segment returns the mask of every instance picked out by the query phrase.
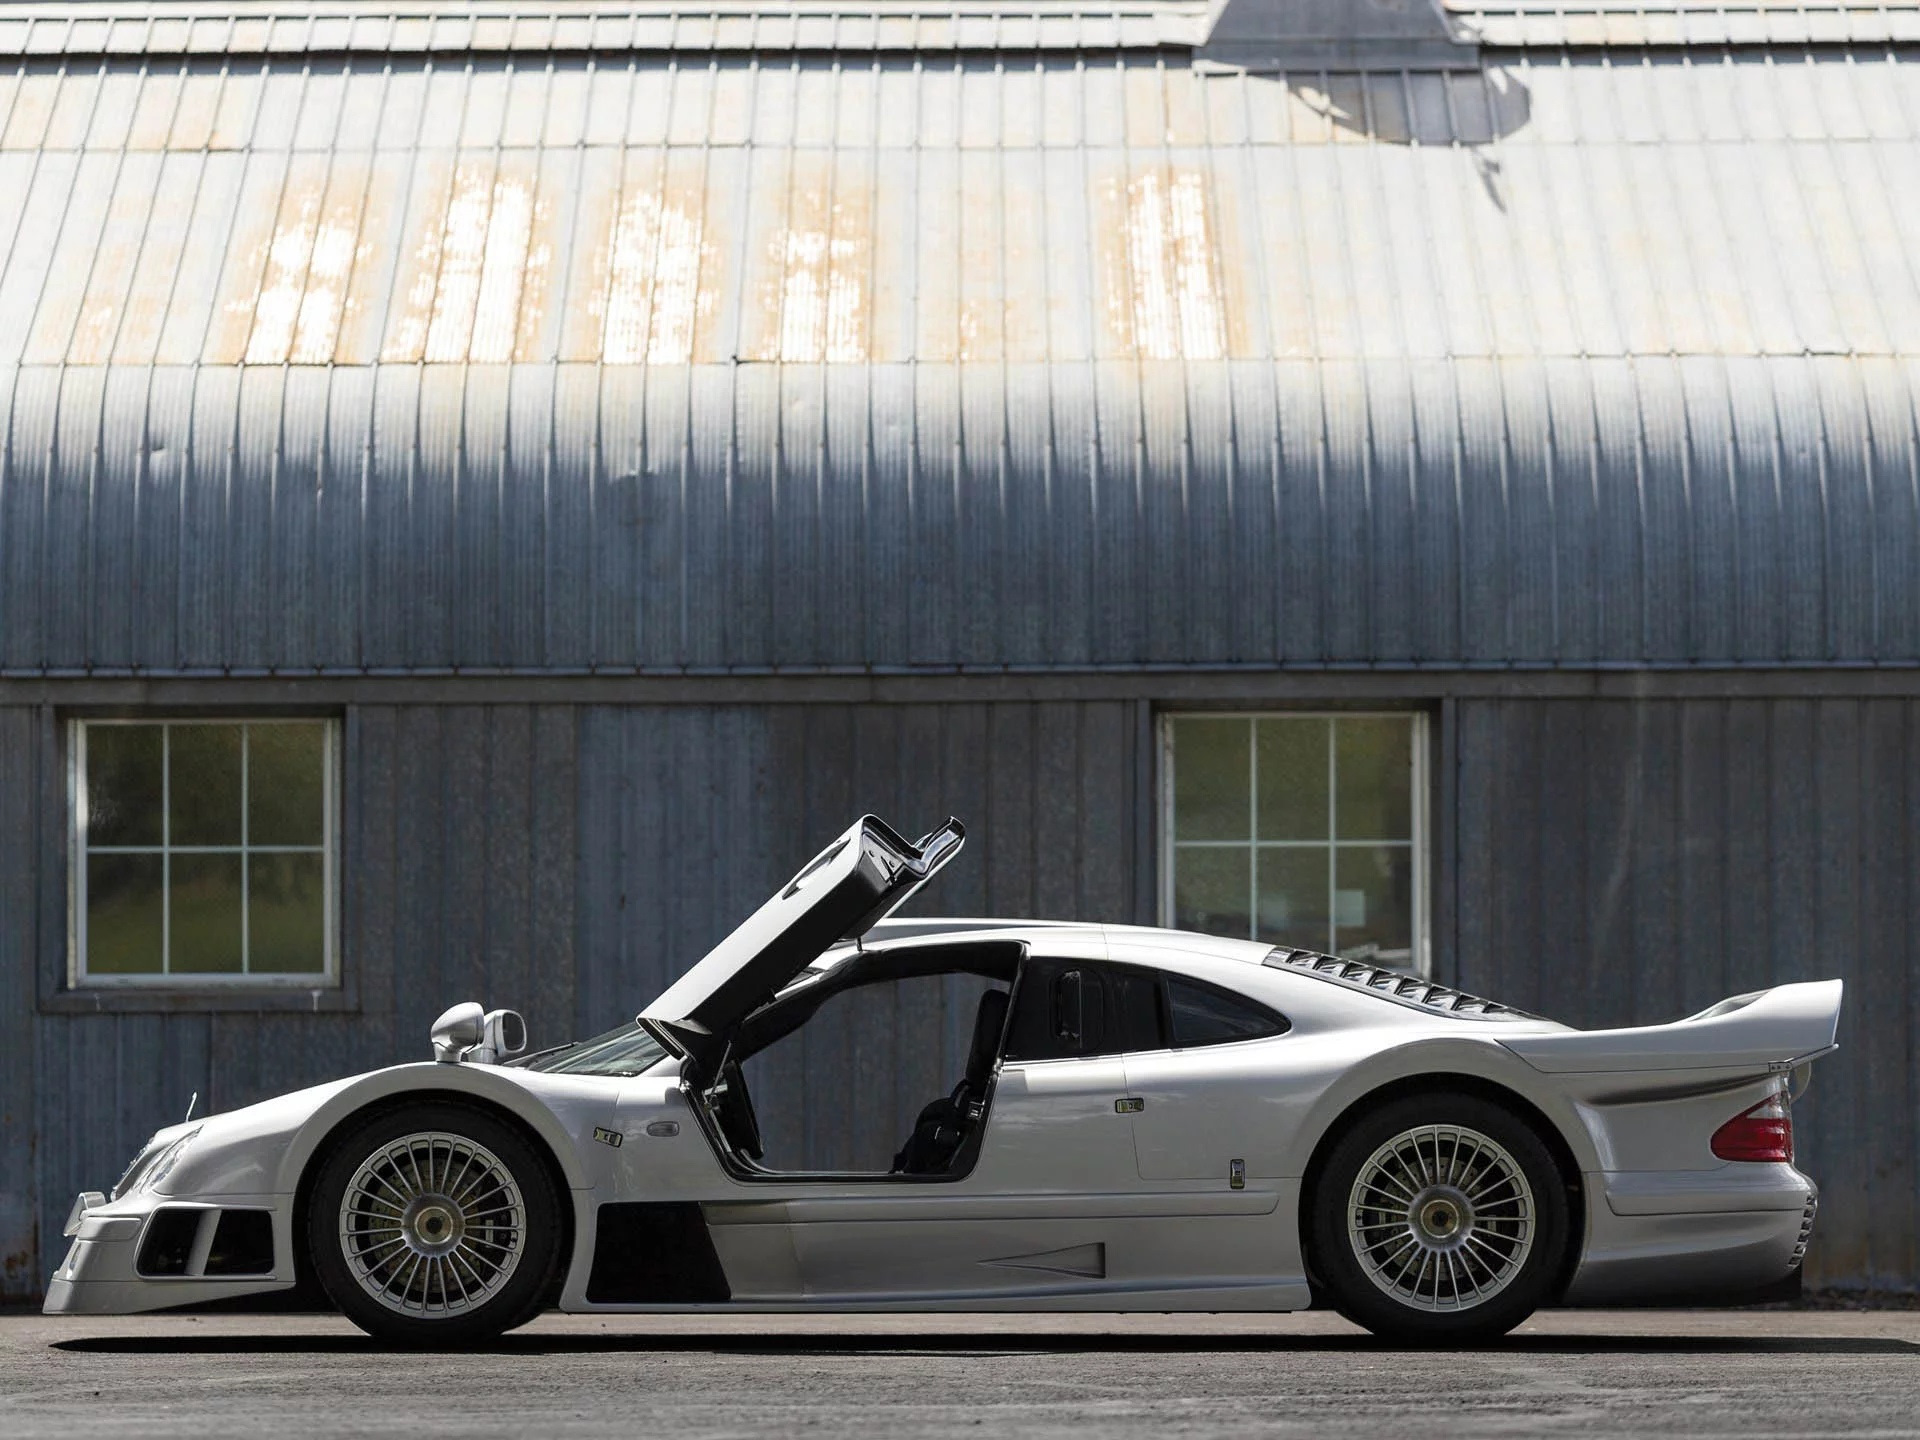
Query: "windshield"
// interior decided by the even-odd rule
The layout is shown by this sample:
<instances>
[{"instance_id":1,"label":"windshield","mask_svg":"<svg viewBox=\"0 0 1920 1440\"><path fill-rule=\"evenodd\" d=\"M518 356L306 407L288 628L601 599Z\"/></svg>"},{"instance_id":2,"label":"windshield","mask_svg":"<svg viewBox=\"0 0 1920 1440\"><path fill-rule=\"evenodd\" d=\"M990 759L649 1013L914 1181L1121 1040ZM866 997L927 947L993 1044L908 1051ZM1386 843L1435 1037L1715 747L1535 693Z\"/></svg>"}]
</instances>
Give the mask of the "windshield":
<instances>
[{"instance_id":1,"label":"windshield","mask_svg":"<svg viewBox=\"0 0 1920 1440\"><path fill-rule=\"evenodd\" d=\"M530 1057L523 1067L534 1071L612 1076L636 1076L650 1069L667 1055L664 1047L634 1021L598 1036Z\"/></svg>"}]
</instances>

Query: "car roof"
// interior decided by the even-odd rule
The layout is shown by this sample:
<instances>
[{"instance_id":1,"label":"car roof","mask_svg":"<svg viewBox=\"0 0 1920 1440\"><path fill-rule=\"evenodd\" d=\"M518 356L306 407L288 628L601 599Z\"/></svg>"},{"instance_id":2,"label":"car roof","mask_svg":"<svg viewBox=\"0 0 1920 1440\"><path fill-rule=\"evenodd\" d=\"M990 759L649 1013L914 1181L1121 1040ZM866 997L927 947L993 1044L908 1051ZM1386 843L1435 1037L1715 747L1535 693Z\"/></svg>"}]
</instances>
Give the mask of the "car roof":
<instances>
[{"instance_id":1,"label":"car roof","mask_svg":"<svg viewBox=\"0 0 1920 1440\"><path fill-rule=\"evenodd\" d=\"M1084 942L1104 948L1142 946L1258 964L1273 947L1264 942L1205 935L1201 933L1161 927L1014 918L916 917L884 920L872 928L864 941L869 947L910 941L927 942L998 939L1020 941L1040 947L1070 949ZM835 950L854 948L851 942Z\"/></svg>"}]
</instances>

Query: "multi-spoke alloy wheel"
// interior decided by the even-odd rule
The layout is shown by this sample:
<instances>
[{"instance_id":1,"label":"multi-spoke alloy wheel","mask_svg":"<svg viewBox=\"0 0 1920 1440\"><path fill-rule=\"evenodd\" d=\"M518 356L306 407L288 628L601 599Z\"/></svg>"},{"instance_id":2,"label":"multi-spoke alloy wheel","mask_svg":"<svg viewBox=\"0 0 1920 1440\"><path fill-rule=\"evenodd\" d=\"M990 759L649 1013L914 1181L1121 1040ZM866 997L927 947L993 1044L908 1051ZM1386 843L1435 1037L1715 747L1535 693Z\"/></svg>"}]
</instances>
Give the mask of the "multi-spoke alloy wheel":
<instances>
[{"instance_id":1,"label":"multi-spoke alloy wheel","mask_svg":"<svg viewBox=\"0 0 1920 1440\"><path fill-rule=\"evenodd\" d=\"M1357 1259L1373 1284L1404 1305L1430 1311L1461 1310L1484 1303L1501 1293L1521 1272L1533 1243L1536 1201L1524 1171L1508 1150L1488 1136L1461 1125L1432 1124L1404 1130L1378 1147L1361 1167L1348 1195L1348 1236Z\"/></svg>"},{"instance_id":2,"label":"multi-spoke alloy wheel","mask_svg":"<svg viewBox=\"0 0 1920 1440\"><path fill-rule=\"evenodd\" d=\"M403 1314L446 1315L474 1309L500 1290L510 1280L524 1249L525 1209L515 1177L494 1153L465 1137L442 1132L418 1132L395 1139L366 1157L350 1181L339 1212L339 1245L362 1290L380 1303Z\"/></svg>"},{"instance_id":3,"label":"multi-spoke alloy wheel","mask_svg":"<svg viewBox=\"0 0 1920 1440\"><path fill-rule=\"evenodd\" d=\"M1341 1120L1306 1197L1309 1257L1321 1298L1376 1334L1421 1344L1465 1344L1502 1335L1547 1300L1566 1276L1573 1219L1569 1185L1544 1133L1491 1096L1436 1088L1388 1100Z\"/></svg>"},{"instance_id":4,"label":"multi-spoke alloy wheel","mask_svg":"<svg viewBox=\"0 0 1920 1440\"><path fill-rule=\"evenodd\" d=\"M560 1262L564 1218L549 1159L521 1129L500 1116L455 1102L429 1101L373 1116L337 1137L321 1161L306 1208L307 1253L327 1294L357 1325L381 1338L409 1344L462 1344L491 1338L532 1318L550 1296Z\"/></svg>"}]
</instances>

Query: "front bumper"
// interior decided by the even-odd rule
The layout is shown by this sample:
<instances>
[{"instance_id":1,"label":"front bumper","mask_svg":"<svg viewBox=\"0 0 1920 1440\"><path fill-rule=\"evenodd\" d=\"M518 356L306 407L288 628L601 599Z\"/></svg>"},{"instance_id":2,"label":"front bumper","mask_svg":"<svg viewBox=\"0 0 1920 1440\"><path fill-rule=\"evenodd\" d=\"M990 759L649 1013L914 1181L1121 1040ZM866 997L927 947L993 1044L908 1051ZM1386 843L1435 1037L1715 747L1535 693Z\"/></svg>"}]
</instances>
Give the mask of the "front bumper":
<instances>
[{"instance_id":1,"label":"front bumper","mask_svg":"<svg viewBox=\"0 0 1920 1440\"><path fill-rule=\"evenodd\" d=\"M223 1196L216 1202L145 1193L110 1202L98 1192L84 1192L76 1199L65 1232L72 1243L48 1285L44 1314L107 1315L132 1314L289 1289L294 1283L290 1229L290 1196ZM271 1235L270 1251L262 1244L236 1245L233 1238L242 1232L258 1234L262 1215Z\"/></svg>"}]
</instances>

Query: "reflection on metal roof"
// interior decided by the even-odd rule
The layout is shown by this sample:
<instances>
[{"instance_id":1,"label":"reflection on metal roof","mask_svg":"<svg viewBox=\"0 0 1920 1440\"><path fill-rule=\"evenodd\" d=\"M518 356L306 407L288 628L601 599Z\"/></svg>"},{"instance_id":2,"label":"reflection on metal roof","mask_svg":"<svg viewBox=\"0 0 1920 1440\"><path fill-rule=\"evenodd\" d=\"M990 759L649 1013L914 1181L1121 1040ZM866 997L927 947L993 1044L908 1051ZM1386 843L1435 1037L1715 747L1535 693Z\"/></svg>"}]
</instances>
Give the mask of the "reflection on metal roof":
<instances>
[{"instance_id":1,"label":"reflection on metal roof","mask_svg":"<svg viewBox=\"0 0 1920 1440\"><path fill-rule=\"evenodd\" d=\"M1787 50L1524 54L1474 72L1207 74L1167 55L591 56L21 61L0 82L0 401L10 396L0 500L0 669L630 667L1920 660L1920 556L1911 465L1913 366L1920 357L1920 193L1912 184L1920 94L1907 52Z\"/></svg>"},{"instance_id":2,"label":"reflection on metal roof","mask_svg":"<svg viewBox=\"0 0 1920 1440\"><path fill-rule=\"evenodd\" d=\"M713 58L696 65L347 62L292 69L230 62L63 71L38 64L0 78L0 187L21 198L6 226L0 364L612 363L1203 360L1269 357L1920 354L1920 197L1894 178L1911 168L1920 66L1768 54L1510 64L1471 74L1209 75L1171 63L761 63Z\"/></svg>"}]
</instances>

